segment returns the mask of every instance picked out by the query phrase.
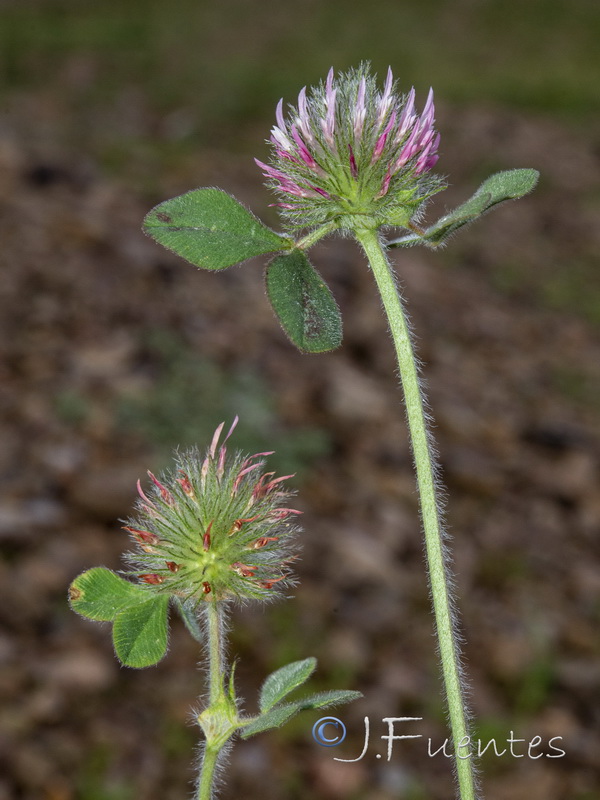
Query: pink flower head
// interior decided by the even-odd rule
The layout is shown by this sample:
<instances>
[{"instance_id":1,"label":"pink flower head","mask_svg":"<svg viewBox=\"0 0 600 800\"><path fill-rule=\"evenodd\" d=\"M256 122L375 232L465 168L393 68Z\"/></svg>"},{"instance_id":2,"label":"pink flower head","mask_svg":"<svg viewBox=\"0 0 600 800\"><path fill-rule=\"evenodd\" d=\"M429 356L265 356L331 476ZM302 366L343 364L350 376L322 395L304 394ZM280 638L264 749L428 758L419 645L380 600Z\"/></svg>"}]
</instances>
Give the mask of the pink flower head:
<instances>
[{"instance_id":1,"label":"pink flower head","mask_svg":"<svg viewBox=\"0 0 600 800\"><path fill-rule=\"evenodd\" d=\"M341 227L350 226L357 215L368 216L376 225L405 224L417 213L428 197L444 188L443 180L430 172L437 162L440 137L434 130L435 109L432 89L420 114L416 111L414 87L404 96L396 94L392 70L388 69L382 92L367 64L362 64L359 68L337 76L330 70L325 81L315 88L302 88L298 96L298 104L285 116L282 101L276 106L276 125L272 129L270 143L272 148L270 165L255 160L281 201L277 203L283 218L294 227L310 227L334 221Z\"/></svg>"}]
</instances>

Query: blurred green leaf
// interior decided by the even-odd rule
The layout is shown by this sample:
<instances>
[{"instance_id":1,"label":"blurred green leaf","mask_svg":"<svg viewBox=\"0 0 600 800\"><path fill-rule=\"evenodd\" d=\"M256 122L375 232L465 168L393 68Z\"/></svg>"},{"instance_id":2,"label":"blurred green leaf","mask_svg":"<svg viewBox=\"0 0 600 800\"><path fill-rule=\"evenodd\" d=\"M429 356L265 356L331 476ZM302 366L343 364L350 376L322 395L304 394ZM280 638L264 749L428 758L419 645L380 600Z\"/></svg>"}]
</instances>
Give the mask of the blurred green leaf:
<instances>
[{"instance_id":1,"label":"blurred green leaf","mask_svg":"<svg viewBox=\"0 0 600 800\"><path fill-rule=\"evenodd\" d=\"M289 249L291 241L269 229L231 196L221 190L213 188L200 188L159 204L148 213L144 221L144 231L159 243L194 265L205 269L216 270L225 268L259 255Z\"/></svg>"},{"instance_id":2,"label":"blurred green leaf","mask_svg":"<svg viewBox=\"0 0 600 800\"><path fill-rule=\"evenodd\" d=\"M119 774L115 774L114 765L119 760L118 744L113 741L94 744L90 743L86 748L83 758L78 770L70 777L74 784L74 796L79 800L134 800L136 796L134 783Z\"/></svg>"},{"instance_id":3,"label":"blurred green leaf","mask_svg":"<svg viewBox=\"0 0 600 800\"><path fill-rule=\"evenodd\" d=\"M242 422L235 433L238 448L250 453L263 451L266 438L276 453L270 460L271 468L282 474L296 473L301 476L331 447L328 434L325 430L306 426L286 427L278 416L273 394L260 374L251 370L247 365L230 365L227 370L202 356L184 340L163 329L154 329L143 337L143 363L140 367L140 383L118 395L116 412L119 433L125 437L140 438L157 449L155 459L167 464L170 460L174 441L183 448L210 439L215 428L225 418L239 415ZM153 383L147 382L150 374Z\"/></svg>"},{"instance_id":4,"label":"blurred green leaf","mask_svg":"<svg viewBox=\"0 0 600 800\"><path fill-rule=\"evenodd\" d=\"M124 579L113 572L103 567L97 567L84 572L75 579L69 589L69 599L72 609L77 613L89 619L100 621L113 621L124 608L148 600L148 593L143 588Z\"/></svg>"},{"instance_id":5,"label":"blurred green leaf","mask_svg":"<svg viewBox=\"0 0 600 800\"><path fill-rule=\"evenodd\" d=\"M421 234L411 234L389 242L388 246L406 246L421 243L432 246L438 246L461 227L473 221L493 207L507 200L520 198L532 191L537 183L539 176L538 171L533 169L516 169L497 173L484 181L472 197L454 210L444 216Z\"/></svg>"},{"instance_id":6,"label":"blurred green leaf","mask_svg":"<svg viewBox=\"0 0 600 800\"><path fill-rule=\"evenodd\" d=\"M284 666L269 675L264 682L261 688L259 705L262 712L269 710L291 692L306 682L317 666L316 658L307 658Z\"/></svg>"},{"instance_id":7,"label":"blurred green leaf","mask_svg":"<svg viewBox=\"0 0 600 800\"><path fill-rule=\"evenodd\" d=\"M126 666L137 668L141 668L153 665L162 659L166 652L168 635L168 610L169 596L164 594L152 595L148 600L125 609L116 616L113 628L113 641L117 657Z\"/></svg>"},{"instance_id":8,"label":"blurred green leaf","mask_svg":"<svg viewBox=\"0 0 600 800\"><path fill-rule=\"evenodd\" d=\"M267 267L266 278L267 292L274 310L284 330L291 340L301 351L314 353L323 352L337 348L342 342L342 322L340 312L332 293L301 250L296 249L289 253L275 257Z\"/></svg>"}]
</instances>

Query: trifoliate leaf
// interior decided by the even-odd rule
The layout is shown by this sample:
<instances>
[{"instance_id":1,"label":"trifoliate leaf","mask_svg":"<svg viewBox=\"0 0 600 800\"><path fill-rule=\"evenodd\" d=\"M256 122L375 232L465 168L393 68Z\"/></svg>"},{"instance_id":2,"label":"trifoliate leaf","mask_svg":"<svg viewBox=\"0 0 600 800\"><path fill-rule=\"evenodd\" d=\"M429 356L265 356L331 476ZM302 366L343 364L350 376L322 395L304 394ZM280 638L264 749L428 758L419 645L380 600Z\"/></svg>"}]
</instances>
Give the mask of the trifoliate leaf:
<instances>
[{"instance_id":1,"label":"trifoliate leaf","mask_svg":"<svg viewBox=\"0 0 600 800\"><path fill-rule=\"evenodd\" d=\"M255 256L290 249L291 241L268 228L236 200L222 190L214 188L200 188L163 202L150 211L145 218L143 227L145 232L159 243L196 266L206 269L219 270L244 261Z\"/></svg>"},{"instance_id":2,"label":"trifoliate leaf","mask_svg":"<svg viewBox=\"0 0 600 800\"><path fill-rule=\"evenodd\" d=\"M275 257L267 267L266 280L267 293L273 308L284 330L291 340L301 351L314 353L323 352L337 348L342 342L342 322L340 312L332 293L307 258L303 251L296 249L289 253Z\"/></svg>"},{"instance_id":3,"label":"trifoliate leaf","mask_svg":"<svg viewBox=\"0 0 600 800\"><path fill-rule=\"evenodd\" d=\"M282 667L269 675L261 686L259 705L260 709L264 712L269 710L291 692L306 682L317 666L316 658L308 658L304 660L294 662Z\"/></svg>"},{"instance_id":4,"label":"trifoliate leaf","mask_svg":"<svg viewBox=\"0 0 600 800\"><path fill-rule=\"evenodd\" d=\"M113 641L117 657L125 666L141 668L156 664L166 654L168 633L168 595L157 594L151 597L144 602L125 609L116 616L113 627Z\"/></svg>"},{"instance_id":5,"label":"trifoliate leaf","mask_svg":"<svg viewBox=\"0 0 600 800\"><path fill-rule=\"evenodd\" d=\"M104 567L97 567L84 572L75 579L69 589L69 599L72 609L79 614L89 619L101 621L112 621L124 608L148 600L148 593L142 587L126 580Z\"/></svg>"},{"instance_id":6,"label":"trifoliate leaf","mask_svg":"<svg viewBox=\"0 0 600 800\"><path fill-rule=\"evenodd\" d=\"M421 243L431 246L436 246L441 244L459 228L471 222L498 204L507 200L519 198L531 192L537 183L540 174L535 169L516 169L497 173L484 181L472 197L454 210L445 215L421 234L413 233L389 242L388 246L406 246Z\"/></svg>"}]
</instances>

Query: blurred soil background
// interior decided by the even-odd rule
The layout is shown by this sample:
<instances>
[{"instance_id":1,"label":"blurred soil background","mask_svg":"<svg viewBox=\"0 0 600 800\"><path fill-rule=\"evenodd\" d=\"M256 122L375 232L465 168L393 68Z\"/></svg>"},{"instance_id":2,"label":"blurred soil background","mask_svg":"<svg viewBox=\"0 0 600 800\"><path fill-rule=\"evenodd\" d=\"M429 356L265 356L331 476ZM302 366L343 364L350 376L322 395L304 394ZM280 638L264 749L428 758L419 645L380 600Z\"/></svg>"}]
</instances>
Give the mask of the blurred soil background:
<instances>
[{"instance_id":1,"label":"blurred soil background","mask_svg":"<svg viewBox=\"0 0 600 800\"><path fill-rule=\"evenodd\" d=\"M493 212L437 253L415 248L395 255L423 361L445 482L477 736L505 746L507 737L543 739L533 755L553 754L547 741L560 735L565 757L520 757L485 755L482 780L487 800L594 800L600 797L600 305L599 70L600 8L596 0L319 2L92 0L3 0L0 4L0 318L1 389L0 614L0 800L176 800L190 796L197 733L188 714L203 686L196 645L174 619L169 655L158 667L138 672L117 667L107 628L77 618L66 605L66 587L81 570L101 564L118 570L128 542L118 523L132 508L137 478L166 467L176 445L205 444L216 423L241 415L236 445L249 451L275 449L274 469L295 472L305 527L301 582L292 600L235 613L231 652L239 657L239 682L251 711L263 676L289 660L315 655L320 665L311 687L361 689L364 699L338 711L350 734L336 751L318 747L310 735L319 713L306 713L282 729L235 747L222 798L441 800L452 795L449 760L428 757L426 739L397 742L391 763L377 759L385 716L424 717L399 733L421 733L439 746L447 736L424 569L415 488L391 346L370 274L356 245L329 239L311 253L343 308L345 344L331 355L302 356L287 342L267 304L259 260L216 274L198 272L142 236L141 218L156 203L197 186L218 184L275 227L278 223L252 157L264 158L277 99L294 102L300 87L369 58L381 77L390 63L404 90L415 84L421 105L433 84L442 140L440 167L452 184L431 209L430 220L468 197L484 177L501 168L536 167L543 176L534 195ZM355 758L362 749L365 715L371 718L371 746L363 761L344 765L332 757Z\"/></svg>"}]
</instances>

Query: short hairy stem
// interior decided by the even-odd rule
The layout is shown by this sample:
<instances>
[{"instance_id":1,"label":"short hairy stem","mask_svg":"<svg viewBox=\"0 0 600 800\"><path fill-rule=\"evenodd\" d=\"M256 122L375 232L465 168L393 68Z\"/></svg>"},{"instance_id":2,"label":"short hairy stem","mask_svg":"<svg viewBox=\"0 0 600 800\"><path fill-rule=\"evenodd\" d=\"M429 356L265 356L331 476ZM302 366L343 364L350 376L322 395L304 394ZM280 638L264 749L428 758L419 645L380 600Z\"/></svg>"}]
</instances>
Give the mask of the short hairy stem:
<instances>
[{"instance_id":1,"label":"short hairy stem","mask_svg":"<svg viewBox=\"0 0 600 800\"><path fill-rule=\"evenodd\" d=\"M305 250L312 246L325 236L338 228L337 222L330 222L311 232L301 239L296 242L296 247L300 249Z\"/></svg>"},{"instance_id":2,"label":"short hairy stem","mask_svg":"<svg viewBox=\"0 0 600 800\"><path fill-rule=\"evenodd\" d=\"M198 800L210 800L213 796L213 783L214 773L220 749L210 748L207 743L204 750L198 785L198 792L197 796Z\"/></svg>"},{"instance_id":3,"label":"short hairy stem","mask_svg":"<svg viewBox=\"0 0 600 800\"><path fill-rule=\"evenodd\" d=\"M208 629L209 671L209 701L211 706L219 700L223 690L224 664L223 628L222 610L217 600L207 602Z\"/></svg>"},{"instance_id":4,"label":"short hairy stem","mask_svg":"<svg viewBox=\"0 0 600 800\"><path fill-rule=\"evenodd\" d=\"M376 280L388 319L396 352L405 402L408 425L415 463L425 539L426 555L444 680L455 752L456 772L461 800L476 800L476 787L472 759L459 756L459 746L468 733L467 716L460 673L459 652L453 617L453 606L449 584L449 572L444 556L444 545L432 458L428 440L423 398L419 384L417 366L410 337L409 328L395 280L376 231L370 230L356 230L355 235L365 252Z\"/></svg>"},{"instance_id":5,"label":"short hairy stem","mask_svg":"<svg viewBox=\"0 0 600 800\"><path fill-rule=\"evenodd\" d=\"M225 671L223 633L224 626L223 619L224 610L221 603L214 599L206 602L206 626L209 674L208 678L209 690L209 705L197 718L205 736L205 742L197 787L197 800L210 800L214 797L213 790L214 775L220 752L223 747L234 731L236 726L232 725L231 708L224 690L224 677Z\"/></svg>"}]
</instances>

